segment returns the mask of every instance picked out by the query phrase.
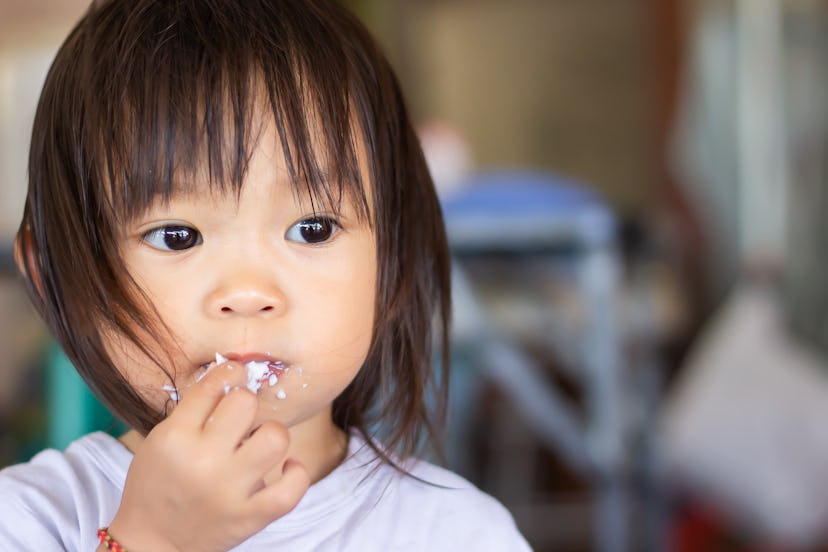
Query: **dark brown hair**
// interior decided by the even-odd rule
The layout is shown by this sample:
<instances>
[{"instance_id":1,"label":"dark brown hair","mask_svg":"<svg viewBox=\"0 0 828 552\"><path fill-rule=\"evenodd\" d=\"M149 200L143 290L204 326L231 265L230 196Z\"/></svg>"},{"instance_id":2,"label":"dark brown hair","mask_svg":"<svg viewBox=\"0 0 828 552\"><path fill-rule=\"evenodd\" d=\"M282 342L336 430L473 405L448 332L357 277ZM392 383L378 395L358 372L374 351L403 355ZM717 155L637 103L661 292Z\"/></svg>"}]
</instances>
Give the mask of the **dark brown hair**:
<instances>
[{"instance_id":1,"label":"dark brown hair","mask_svg":"<svg viewBox=\"0 0 828 552\"><path fill-rule=\"evenodd\" d=\"M107 0L94 3L61 46L47 77L36 113L29 162L29 193L18 237L25 264L23 272L34 304L87 384L114 413L145 435L166 415L151 408L114 368L103 344L102 332L115 330L147 351L135 328L153 328L154 339L161 339L148 306L124 268L116 237L124 223L148 207L156 197L170 198L181 174L208 173L210 186L240 191L263 116L273 116L296 193L307 193L318 203L333 205L345 194L354 200L375 230L378 254L378 284L374 334L367 360L354 381L335 401L332 415L340 428L377 436L388 449L407 456L426 438L435 444L446 400L450 290L448 252L439 204L393 71L364 27L340 5L328 0ZM373 208L369 213L360 168L370 176ZM441 339L442 361L433 366L433 336ZM357 143L367 151L366 167L359 167ZM432 392L436 392L436 410L425 407ZM322 140L310 139L321 130Z\"/></svg>"}]
</instances>

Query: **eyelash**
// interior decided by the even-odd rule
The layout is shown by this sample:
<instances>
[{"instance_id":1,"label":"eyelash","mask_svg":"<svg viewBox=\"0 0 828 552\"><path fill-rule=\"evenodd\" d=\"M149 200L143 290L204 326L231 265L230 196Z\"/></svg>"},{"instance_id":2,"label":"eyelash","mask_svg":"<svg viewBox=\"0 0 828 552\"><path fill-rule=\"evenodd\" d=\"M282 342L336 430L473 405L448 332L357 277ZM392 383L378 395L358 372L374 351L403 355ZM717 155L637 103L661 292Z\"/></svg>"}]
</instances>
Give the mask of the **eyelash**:
<instances>
[{"instance_id":1,"label":"eyelash","mask_svg":"<svg viewBox=\"0 0 828 552\"><path fill-rule=\"evenodd\" d=\"M201 234L197 229L184 225L170 225L156 228L146 232L141 237L141 241L156 249L163 251L183 251L204 243ZM285 234L285 238L292 242L309 245L319 245L330 241L342 228L337 221L327 216L315 216L303 219L292 225ZM314 237L308 235L309 232L318 232L322 235L321 239L313 241ZM184 237L183 244L169 244L168 239L180 239ZM163 245L152 241L158 238L163 239Z\"/></svg>"}]
</instances>

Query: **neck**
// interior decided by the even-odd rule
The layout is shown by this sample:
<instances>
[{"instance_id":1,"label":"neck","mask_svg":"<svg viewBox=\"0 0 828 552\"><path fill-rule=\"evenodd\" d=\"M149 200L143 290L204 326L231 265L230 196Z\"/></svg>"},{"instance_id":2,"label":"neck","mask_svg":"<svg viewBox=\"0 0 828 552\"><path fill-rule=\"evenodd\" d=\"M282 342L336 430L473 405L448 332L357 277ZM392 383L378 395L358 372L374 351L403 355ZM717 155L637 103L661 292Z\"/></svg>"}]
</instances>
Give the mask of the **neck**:
<instances>
[{"instance_id":1,"label":"neck","mask_svg":"<svg viewBox=\"0 0 828 552\"><path fill-rule=\"evenodd\" d=\"M307 470L312 482L315 483L324 478L342 462L347 454L348 436L333 424L329 412L314 417L289 428L291 440L287 456L301 462ZM133 429L119 437L119 441L134 454L138 452L143 444L144 438L139 432Z\"/></svg>"},{"instance_id":2,"label":"neck","mask_svg":"<svg viewBox=\"0 0 828 552\"><path fill-rule=\"evenodd\" d=\"M348 437L344 432L334 425L329 412L325 416L320 415L289 428L291 440L288 455L302 462L307 470L313 483L322 479L332 471L344 460L347 453Z\"/></svg>"}]
</instances>

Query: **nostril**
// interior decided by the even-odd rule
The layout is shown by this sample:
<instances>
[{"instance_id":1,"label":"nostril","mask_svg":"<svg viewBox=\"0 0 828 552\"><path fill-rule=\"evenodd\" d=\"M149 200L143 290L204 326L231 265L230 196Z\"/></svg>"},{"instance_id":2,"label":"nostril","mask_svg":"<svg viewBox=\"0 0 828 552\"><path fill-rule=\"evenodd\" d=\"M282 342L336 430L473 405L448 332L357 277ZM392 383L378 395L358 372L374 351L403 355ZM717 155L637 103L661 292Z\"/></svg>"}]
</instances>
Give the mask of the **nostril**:
<instances>
[{"instance_id":1,"label":"nostril","mask_svg":"<svg viewBox=\"0 0 828 552\"><path fill-rule=\"evenodd\" d=\"M232 292L224 292L211 299L206 308L216 316L227 317L241 316L242 317L263 316L268 317L279 313L284 303L283 298L278 296L277 292L267 293L258 289L250 290L243 289Z\"/></svg>"},{"instance_id":2,"label":"nostril","mask_svg":"<svg viewBox=\"0 0 828 552\"><path fill-rule=\"evenodd\" d=\"M219 310L223 313L233 313L237 311L232 307L224 306ZM259 312L270 312L274 310L274 306L268 305L258 309ZM238 311L241 313L242 311Z\"/></svg>"}]
</instances>

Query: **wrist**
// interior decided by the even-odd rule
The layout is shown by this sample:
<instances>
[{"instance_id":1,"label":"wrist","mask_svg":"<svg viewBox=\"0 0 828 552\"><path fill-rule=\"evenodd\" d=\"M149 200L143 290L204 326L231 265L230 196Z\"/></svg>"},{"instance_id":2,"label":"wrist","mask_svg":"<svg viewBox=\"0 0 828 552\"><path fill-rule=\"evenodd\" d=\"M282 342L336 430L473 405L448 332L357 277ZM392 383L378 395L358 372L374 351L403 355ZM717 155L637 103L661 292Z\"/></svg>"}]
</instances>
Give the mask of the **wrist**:
<instances>
[{"instance_id":1,"label":"wrist","mask_svg":"<svg viewBox=\"0 0 828 552\"><path fill-rule=\"evenodd\" d=\"M109 531L109 527L103 527L98 530L97 535L99 543L98 550L104 549L113 552L127 552L125 547L122 546L120 542L115 539Z\"/></svg>"},{"instance_id":2,"label":"wrist","mask_svg":"<svg viewBox=\"0 0 828 552\"><path fill-rule=\"evenodd\" d=\"M153 534L147 527L140 524L130 524L116 518L106 529L112 540L116 542L120 548L107 547L103 541L97 551L107 550L110 552L143 552L147 551L168 552L177 552L180 550L164 539Z\"/></svg>"}]
</instances>

